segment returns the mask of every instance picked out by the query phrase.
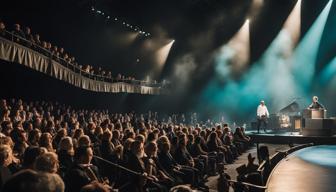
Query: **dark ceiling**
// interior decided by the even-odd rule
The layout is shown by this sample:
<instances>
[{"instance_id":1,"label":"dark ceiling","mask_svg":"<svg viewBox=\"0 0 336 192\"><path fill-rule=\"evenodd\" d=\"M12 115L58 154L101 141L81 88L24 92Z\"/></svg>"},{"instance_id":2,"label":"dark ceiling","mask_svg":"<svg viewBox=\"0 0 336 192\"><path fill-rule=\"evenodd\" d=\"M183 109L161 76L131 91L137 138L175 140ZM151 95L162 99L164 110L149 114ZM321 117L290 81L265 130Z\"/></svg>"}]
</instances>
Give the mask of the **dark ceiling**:
<instances>
[{"instance_id":1,"label":"dark ceiling","mask_svg":"<svg viewBox=\"0 0 336 192\"><path fill-rule=\"evenodd\" d=\"M75 56L80 63L101 66L110 70L115 74L120 73L136 76L138 78L144 78L155 64L150 58L153 52L140 50L145 39L154 39L164 37L176 40L172 48L161 77L168 76L172 70L177 59L187 53L193 53L197 64L200 70L196 80L203 82L205 76L211 75L212 69L202 70L203 61L207 59L216 48L224 44L237 32L251 12L252 1L244 0L145 0L141 1L127 0L60 0L56 1L46 0L23 1L19 0L8 0L1 3L0 12L0 18L10 25L16 23L20 23L24 26L31 26L34 33L39 33L43 39L65 48L69 53ZM295 4L296 0L265 0L259 13L251 13L255 16L250 26L251 30L251 63L259 57L277 34L289 13ZM91 11L92 5L110 15L137 26L152 34L152 37L139 37L131 44L123 46L119 43L120 35L131 31L122 25L109 20ZM302 34L305 33L316 17L329 0L303 0L302 7Z\"/></svg>"}]
</instances>

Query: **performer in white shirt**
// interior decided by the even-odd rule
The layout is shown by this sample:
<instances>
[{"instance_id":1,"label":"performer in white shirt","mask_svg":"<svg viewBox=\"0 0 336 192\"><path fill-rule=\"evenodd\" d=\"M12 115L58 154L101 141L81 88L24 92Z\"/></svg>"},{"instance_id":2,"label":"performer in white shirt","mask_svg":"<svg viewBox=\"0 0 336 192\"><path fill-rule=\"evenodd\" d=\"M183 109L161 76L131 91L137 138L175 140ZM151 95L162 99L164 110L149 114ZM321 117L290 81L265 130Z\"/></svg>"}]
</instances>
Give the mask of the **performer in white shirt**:
<instances>
[{"instance_id":1,"label":"performer in white shirt","mask_svg":"<svg viewBox=\"0 0 336 192\"><path fill-rule=\"evenodd\" d=\"M266 132L267 126L267 118L269 117L269 113L264 101L262 100L261 99L260 104L257 109L257 122L258 120L257 124L258 132L259 134L261 124L265 125L264 126L264 132Z\"/></svg>"}]
</instances>

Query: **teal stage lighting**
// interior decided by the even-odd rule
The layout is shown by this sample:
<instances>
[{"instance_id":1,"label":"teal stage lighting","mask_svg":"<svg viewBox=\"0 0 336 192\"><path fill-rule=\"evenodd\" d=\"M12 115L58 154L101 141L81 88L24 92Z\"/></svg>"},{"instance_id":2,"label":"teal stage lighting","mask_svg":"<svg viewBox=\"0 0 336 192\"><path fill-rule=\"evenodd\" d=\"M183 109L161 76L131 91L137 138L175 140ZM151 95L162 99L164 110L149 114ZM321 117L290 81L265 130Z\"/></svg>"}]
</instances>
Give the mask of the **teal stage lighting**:
<instances>
[{"instance_id":1,"label":"teal stage lighting","mask_svg":"<svg viewBox=\"0 0 336 192\"><path fill-rule=\"evenodd\" d=\"M255 119L256 109L261 99L265 100L270 112L275 112L284 107L296 98L303 97L304 99L300 101L302 107L309 103L311 98L312 90L311 90L313 78L315 74L315 66L322 36L333 0L330 0L295 49L296 41L291 31L298 31L291 28L286 28L286 24L282 29L259 60L253 64L251 68L238 80L230 77L230 65L236 53L227 46L225 46L214 56L215 77L209 81L208 85L203 91L200 98L199 105L196 109L213 116L225 112L225 118L230 121L249 121Z\"/></svg>"}]
</instances>

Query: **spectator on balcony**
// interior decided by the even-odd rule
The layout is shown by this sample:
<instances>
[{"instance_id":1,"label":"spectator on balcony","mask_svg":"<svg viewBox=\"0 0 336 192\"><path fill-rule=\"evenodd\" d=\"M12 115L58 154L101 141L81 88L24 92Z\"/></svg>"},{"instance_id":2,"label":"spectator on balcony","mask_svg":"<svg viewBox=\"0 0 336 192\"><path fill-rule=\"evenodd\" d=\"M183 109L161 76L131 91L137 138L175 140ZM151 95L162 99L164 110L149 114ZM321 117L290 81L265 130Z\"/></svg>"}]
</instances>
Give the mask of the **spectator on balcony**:
<instances>
[{"instance_id":1,"label":"spectator on balcony","mask_svg":"<svg viewBox=\"0 0 336 192\"><path fill-rule=\"evenodd\" d=\"M58 47L57 46L53 46L51 49L53 55L55 55L58 51Z\"/></svg>"},{"instance_id":2,"label":"spectator on balcony","mask_svg":"<svg viewBox=\"0 0 336 192\"><path fill-rule=\"evenodd\" d=\"M48 45L49 44L45 41L42 41L41 46L41 48L39 49L42 54L46 56L49 56Z\"/></svg>"},{"instance_id":3,"label":"spectator on balcony","mask_svg":"<svg viewBox=\"0 0 336 192\"><path fill-rule=\"evenodd\" d=\"M64 48L60 47L62 48L59 48L59 57L64 58L64 53L65 55Z\"/></svg>"},{"instance_id":4,"label":"spectator on balcony","mask_svg":"<svg viewBox=\"0 0 336 192\"><path fill-rule=\"evenodd\" d=\"M12 31L13 35L17 36L13 38L15 39L14 40L17 42L23 42L22 37L23 39L25 38L25 34L24 33L21 29L19 24L15 24L14 26L14 30Z\"/></svg>"},{"instance_id":5,"label":"spectator on balcony","mask_svg":"<svg viewBox=\"0 0 336 192\"><path fill-rule=\"evenodd\" d=\"M6 28L5 23L1 21L0 22L0 36L4 37L8 36L6 34L6 30L5 32Z\"/></svg>"},{"instance_id":6,"label":"spectator on balcony","mask_svg":"<svg viewBox=\"0 0 336 192\"><path fill-rule=\"evenodd\" d=\"M35 34L34 39L35 44L39 46L43 45L42 44L40 39L40 35L39 34Z\"/></svg>"},{"instance_id":7,"label":"spectator on balcony","mask_svg":"<svg viewBox=\"0 0 336 192\"><path fill-rule=\"evenodd\" d=\"M112 72L110 70L107 74L107 77L110 79L112 79Z\"/></svg>"},{"instance_id":8,"label":"spectator on balcony","mask_svg":"<svg viewBox=\"0 0 336 192\"><path fill-rule=\"evenodd\" d=\"M35 42L34 37L31 32L31 29L28 27L26 27L24 32L26 39L27 40L28 40L26 44L28 47L32 47L32 46Z\"/></svg>"}]
</instances>

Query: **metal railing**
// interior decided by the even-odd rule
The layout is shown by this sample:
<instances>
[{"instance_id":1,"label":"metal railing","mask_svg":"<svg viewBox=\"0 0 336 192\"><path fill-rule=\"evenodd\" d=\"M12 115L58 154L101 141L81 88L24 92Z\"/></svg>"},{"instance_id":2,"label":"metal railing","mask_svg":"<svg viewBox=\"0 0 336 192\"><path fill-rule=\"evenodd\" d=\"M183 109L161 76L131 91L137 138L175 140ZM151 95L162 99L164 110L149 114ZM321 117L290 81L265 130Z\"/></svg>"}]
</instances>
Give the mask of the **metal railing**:
<instances>
[{"instance_id":1,"label":"metal railing","mask_svg":"<svg viewBox=\"0 0 336 192\"><path fill-rule=\"evenodd\" d=\"M15 43L17 43L35 51L36 51L45 56L59 63L63 66L74 72L78 73L81 76L89 78L93 80L107 82L112 83L116 83L121 82L136 85L154 87L167 87L169 83L167 82L160 83L153 81L138 80L124 79L114 78L109 76L90 73L84 70L77 64L70 62L59 56L53 53L53 51L47 49L34 42L20 36L16 35L11 32L5 30L0 32L0 36Z\"/></svg>"}]
</instances>

